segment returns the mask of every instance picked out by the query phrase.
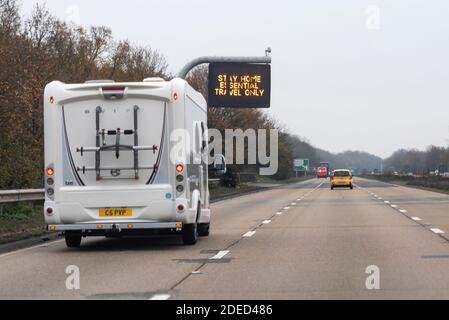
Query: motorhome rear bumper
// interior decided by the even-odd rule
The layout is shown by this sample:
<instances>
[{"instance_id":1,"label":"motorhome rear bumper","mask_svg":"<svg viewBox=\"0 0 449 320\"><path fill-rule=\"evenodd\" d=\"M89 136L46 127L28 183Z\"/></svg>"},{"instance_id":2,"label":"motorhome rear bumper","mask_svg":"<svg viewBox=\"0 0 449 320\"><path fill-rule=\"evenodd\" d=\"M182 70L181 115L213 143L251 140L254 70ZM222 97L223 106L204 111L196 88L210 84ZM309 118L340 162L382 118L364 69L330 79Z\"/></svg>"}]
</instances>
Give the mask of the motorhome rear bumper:
<instances>
[{"instance_id":1,"label":"motorhome rear bumper","mask_svg":"<svg viewBox=\"0 0 449 320\"><path fill-rule=\"evenodd\" d=\"M157 223L103 223L99 222L94 224L77 224L55 225L48 225L47 228L50 231L79 231L86 232L90 231L113 232L119 232L129 230L165 230L169 231L176 232L182 231L183 223L179 222Z\"/></svg>"}]
</instances>

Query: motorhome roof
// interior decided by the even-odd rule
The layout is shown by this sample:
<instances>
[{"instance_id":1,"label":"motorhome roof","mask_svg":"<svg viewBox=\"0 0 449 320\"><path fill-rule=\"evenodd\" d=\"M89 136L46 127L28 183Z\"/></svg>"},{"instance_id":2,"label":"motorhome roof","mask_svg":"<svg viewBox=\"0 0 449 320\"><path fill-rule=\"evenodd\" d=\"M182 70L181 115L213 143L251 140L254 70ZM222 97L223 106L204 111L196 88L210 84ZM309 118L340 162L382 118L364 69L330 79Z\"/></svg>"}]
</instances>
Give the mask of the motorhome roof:
<instances>
[{"instance_id":1,"label":"motorhome roof","mask_svg":"<svg viewBox=\"0 0 449 320\"><path fill-rule=\"evenodd\" d=\"M175 93L180 97L187 96L204 109L207 108L206 102L203 96L192 88L185 80L177 78L167 81L161 78L149 78L141 82L114 82L110 80L96 80L83 83L68 84L57 81L51 83L45 88L52 88L52 94L60 104L76 101L96 98L103 95L105 91L120 91L125 97L144 98L150 98L170 102Z\"/></svg>"}]
</instances>

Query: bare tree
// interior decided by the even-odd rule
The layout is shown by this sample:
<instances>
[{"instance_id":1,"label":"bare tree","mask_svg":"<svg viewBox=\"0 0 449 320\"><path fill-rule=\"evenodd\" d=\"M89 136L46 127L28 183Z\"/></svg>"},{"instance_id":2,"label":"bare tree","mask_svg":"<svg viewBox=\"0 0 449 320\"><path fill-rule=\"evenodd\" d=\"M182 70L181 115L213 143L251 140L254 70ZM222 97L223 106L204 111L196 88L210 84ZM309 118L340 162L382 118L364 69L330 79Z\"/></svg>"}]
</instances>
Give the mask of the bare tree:
<instances>
[{"instance_id":1,"label":"bare tree","mask_svg":"<svg viewBox=\"0 0 449 320\"><path fill-rule=\"evenodd\" d=\"M34 6L33 12L30 18L26 20L25 25L25 33L32 42L35 47L41 48L43 41L47 40L51 33L51 30L55 21L55 19L50 13L45 4L39 4L39 3Z\"/></svg>"},{"instance_id":2,"label":"bare tree","mask_svg":"<svg viewBox=\"0 0 449 320\"><path fill-rule=\"evenodd\" d=\"M16 0L0 0L0 35L8 36L17 33L20 29L21 25L21 21L19 11L19 2Z\"/></svg>"}]
</instances>

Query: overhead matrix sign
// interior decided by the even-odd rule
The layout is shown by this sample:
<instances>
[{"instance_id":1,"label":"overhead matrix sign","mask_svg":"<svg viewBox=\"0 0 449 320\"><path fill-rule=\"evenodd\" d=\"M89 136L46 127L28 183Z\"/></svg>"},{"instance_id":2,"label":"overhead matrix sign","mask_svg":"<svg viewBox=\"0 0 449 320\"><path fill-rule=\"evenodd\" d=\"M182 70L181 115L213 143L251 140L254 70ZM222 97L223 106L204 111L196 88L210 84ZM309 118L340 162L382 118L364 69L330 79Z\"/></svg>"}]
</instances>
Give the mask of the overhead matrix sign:
<instances>
[{"instance_id":1,"label":"overhead matrix sign","mask_svg":"<svg viewBox=\"0 0 449 320\"><path fill-rule=\"evenodd\" d=\"M270 108L271 94L271 66L267 64L239 63L227 63L210 63L209 67L208 96L208 106L213 107L238 108Z\"/></svg>"}]
</instances>

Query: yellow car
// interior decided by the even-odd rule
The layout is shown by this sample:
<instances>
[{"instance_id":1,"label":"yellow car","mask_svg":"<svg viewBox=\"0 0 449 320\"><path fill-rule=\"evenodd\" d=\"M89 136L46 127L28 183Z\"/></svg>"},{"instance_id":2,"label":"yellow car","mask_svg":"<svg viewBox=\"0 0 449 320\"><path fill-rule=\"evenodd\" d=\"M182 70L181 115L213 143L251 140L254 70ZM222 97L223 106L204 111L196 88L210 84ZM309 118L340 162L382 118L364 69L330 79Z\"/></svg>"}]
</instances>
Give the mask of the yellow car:
<instances>
[{"instance_id":1,"label":"yellow car","mask_svg":"<svg viewBox=\"0 0 449 320\"><path fill-rule=\"evenodd\" d=\"M332 190L337 187L349 187L352 191L353 187L353 177L351 171L346 169L337 169L339 170L334 170L331 175L331 188Z\"/></svg>"}]
</instances>

